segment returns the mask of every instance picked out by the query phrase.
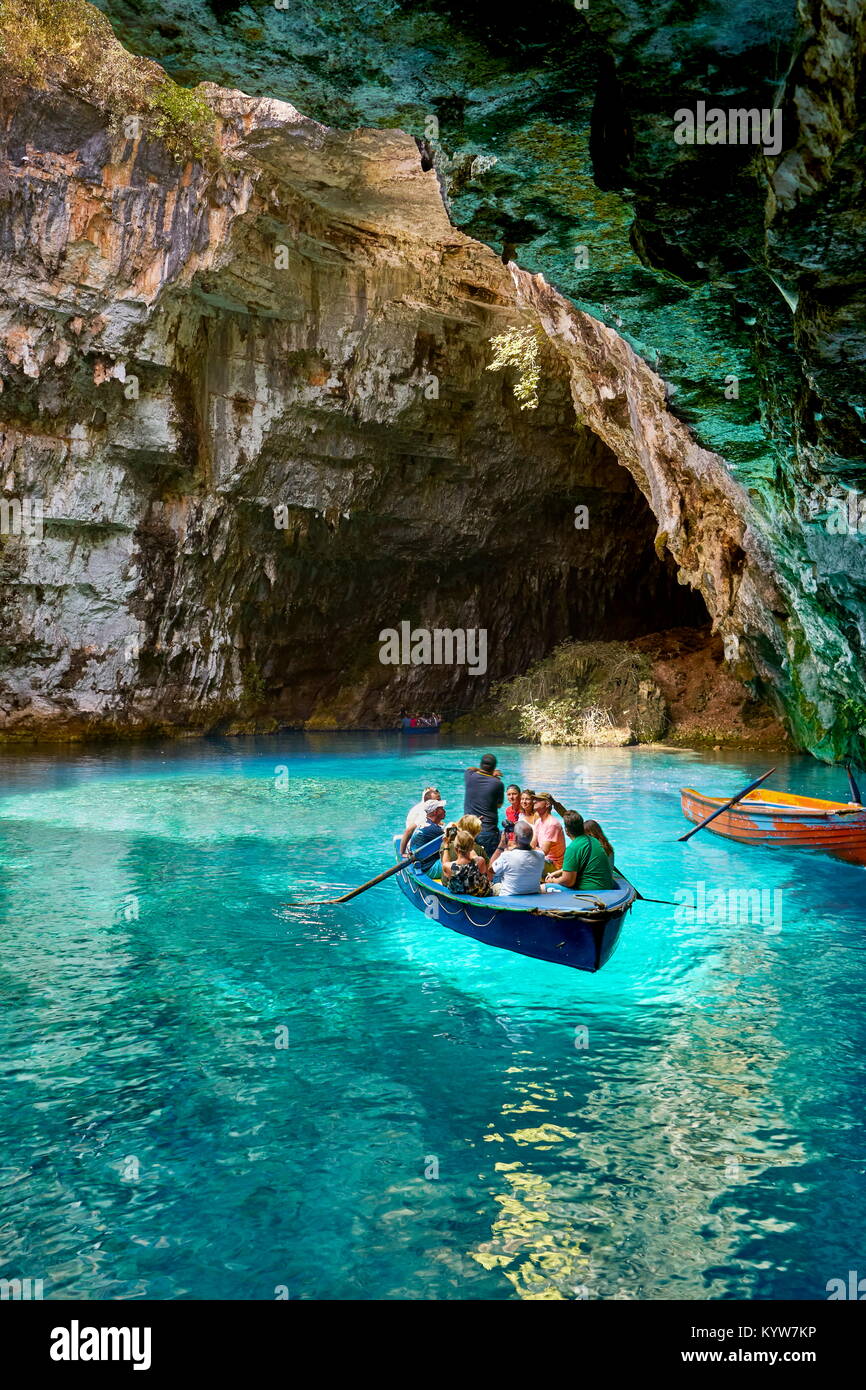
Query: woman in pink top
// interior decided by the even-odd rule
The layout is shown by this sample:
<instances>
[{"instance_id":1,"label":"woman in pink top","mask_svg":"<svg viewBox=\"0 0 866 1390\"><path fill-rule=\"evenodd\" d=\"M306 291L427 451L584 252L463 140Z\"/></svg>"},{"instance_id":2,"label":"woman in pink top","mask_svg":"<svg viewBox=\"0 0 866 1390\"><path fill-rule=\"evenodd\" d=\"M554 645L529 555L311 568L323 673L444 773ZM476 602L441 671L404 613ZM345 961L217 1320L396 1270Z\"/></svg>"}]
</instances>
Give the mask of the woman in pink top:
<instances>
[{"instance_id":1,"label":"woman in pink top","mask_svg":"<svg viewBox=\"0 0 866 1390\"><path fill-rule=\"evenodd\" d=\"M550 861L557 870L562 868L565 849L565 837L563 827L552 815L553 799L548 793L537 794L535 801L535 809L537 816L534 826L533 848L541 849L544 853L546 860Z\"/></svg>"}]
</instances>

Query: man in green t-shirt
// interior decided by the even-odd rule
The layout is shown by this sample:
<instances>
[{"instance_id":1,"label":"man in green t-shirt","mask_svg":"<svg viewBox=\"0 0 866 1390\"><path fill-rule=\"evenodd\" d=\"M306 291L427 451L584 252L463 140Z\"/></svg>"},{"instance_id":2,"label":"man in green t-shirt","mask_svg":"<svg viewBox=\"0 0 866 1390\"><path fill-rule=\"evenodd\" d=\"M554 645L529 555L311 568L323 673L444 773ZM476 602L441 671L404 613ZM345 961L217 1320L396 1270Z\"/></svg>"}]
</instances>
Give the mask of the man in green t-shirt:
<instances>
[{"instance_id":1,"label":"man in green t-shirt","mask_svg":"<svg viewBox=\"0 0 866 1390\"><path fill-rule=\"evenodd\" d=\"M584 833L584 818L575 811L566 811L563 818L565 829L569 839L564 856L562 869L548 876L545 883L580 890L593 890L614 889L615 884L610 863L600 843Z\"/></svg>"}]
</instances>

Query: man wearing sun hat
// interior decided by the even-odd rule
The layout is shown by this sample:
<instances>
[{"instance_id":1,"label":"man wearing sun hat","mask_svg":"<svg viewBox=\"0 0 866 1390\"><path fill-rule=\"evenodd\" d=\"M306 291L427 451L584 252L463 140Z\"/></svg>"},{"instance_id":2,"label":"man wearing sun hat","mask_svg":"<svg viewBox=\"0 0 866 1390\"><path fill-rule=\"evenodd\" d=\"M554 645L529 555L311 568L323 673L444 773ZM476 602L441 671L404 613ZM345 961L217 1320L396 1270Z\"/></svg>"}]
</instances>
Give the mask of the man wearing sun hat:
<instances>
[{"instance_id":1,"label":"man wearing sun hat","mask_svg":"<svg viewBox=\"0 0 866 1390\"><path fill-rule=\"evenodd\" d=\"M537 817L533 827L532 847L543 851L547 862L557 871L562 869L566 846L564 830L561 824L552 815L553 797L548 792L538 792L535 797L534 809Z\"/></svg>"},{"instance_id":2,"label":"man wearing sun hat","mask_svg":"<svg viewBox=\"0 0 866 1390\"><path fill-rule=\"evenodd\" d=\"M425 845L430 845L432 852L429 859L422 860L419 865L424 870L438 855L441 847L443 832L442 824L445 818L446 802L432 799L425 802L426 820L424 825L415 829L411 836L408 846L408 853L413 856L423 849Z\"/></svg>"}]
</instances>

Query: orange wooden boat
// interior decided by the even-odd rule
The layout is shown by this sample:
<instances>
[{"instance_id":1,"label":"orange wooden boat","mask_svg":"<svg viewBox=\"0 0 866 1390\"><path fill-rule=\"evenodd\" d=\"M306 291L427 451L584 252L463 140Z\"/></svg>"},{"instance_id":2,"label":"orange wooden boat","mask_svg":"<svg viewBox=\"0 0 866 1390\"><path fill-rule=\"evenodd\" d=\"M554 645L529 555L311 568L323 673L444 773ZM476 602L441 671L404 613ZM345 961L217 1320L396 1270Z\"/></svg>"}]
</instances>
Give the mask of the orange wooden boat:
<instances>
[{"instance_id":1,"label":"orange wooden boat","mask_svg":"<svg viewBox=\"0 0 866 1390\"><path fill-rule=\"evenodd\" d=\"M854 802L843 803L801 796L760 788L749 793L708 825L707 830L742 843L780 845L788 847L814 849L852 863L866 865L866 807ZM727 798L706 796L692 788L683 788L681 792L681 807L687 819L698 824L725 802Z\"/></svg>"}]
</instances>

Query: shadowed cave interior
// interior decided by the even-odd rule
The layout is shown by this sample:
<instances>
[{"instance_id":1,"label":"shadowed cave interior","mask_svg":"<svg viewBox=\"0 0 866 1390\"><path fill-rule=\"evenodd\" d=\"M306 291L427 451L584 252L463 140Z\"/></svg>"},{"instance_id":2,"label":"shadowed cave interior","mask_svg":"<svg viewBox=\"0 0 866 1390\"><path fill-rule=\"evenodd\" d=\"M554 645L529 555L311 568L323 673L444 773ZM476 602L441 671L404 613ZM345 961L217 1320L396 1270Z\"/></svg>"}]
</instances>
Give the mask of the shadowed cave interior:
<instances>
[{"instance_id":1,"label":"shadowed cave interior","mask_svg":"<svg viewBox=\"0 0 866 1390\"><path fill-rule=\"evenodd\" d=\"M289 524L284 534L265 527L253 534L255 516L239 511L237 521L251 530L235 540L241 554L271 553L278 579L271 584L264 565L242 565L238 579L250 661L262 678L270 707L290 722L331 716L338 722L390 719L403 705L436 705L447 717L473 707L495 681L516 674L564 640L628 639L669 628L706 626L710 620L701 594L679 583L671 556L656 552L657 522L630 475L598 436L576 423L567 380L553 357L546 367L537 411L520 411L508 376L483 371L483 343L478 340L475 382L461 385L444 372L433 400L419 387L395 424L361 423L338 411L290 411L271 431L256 466L280 475ZM379 632L407 620L415 627L486 628L489 670L475 677L459 666L396 668L379 662ZM325 492L352 497L349 505L315 507ZM422 382L438 363L432 338Z\"/></svg>"}]
</instances>

